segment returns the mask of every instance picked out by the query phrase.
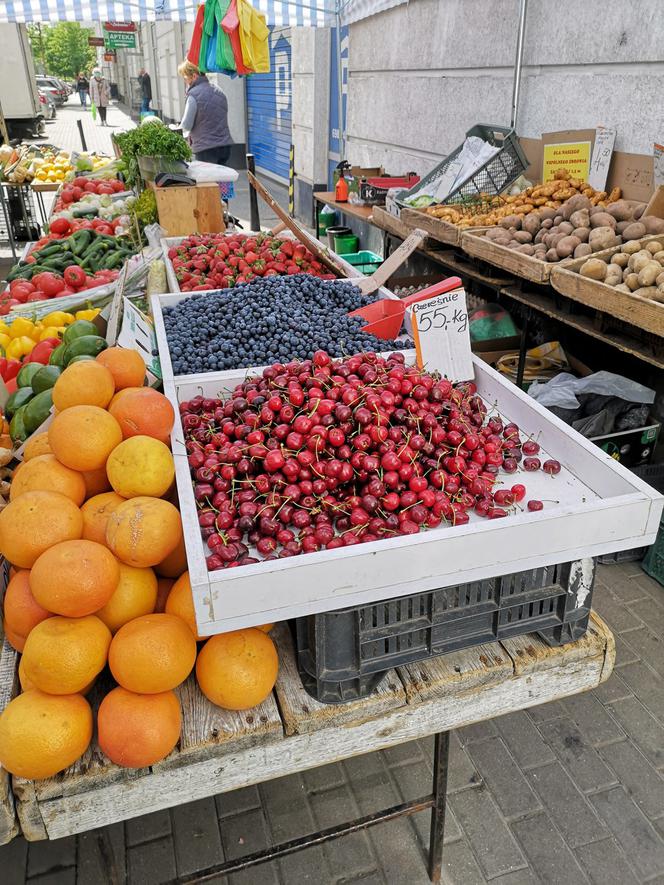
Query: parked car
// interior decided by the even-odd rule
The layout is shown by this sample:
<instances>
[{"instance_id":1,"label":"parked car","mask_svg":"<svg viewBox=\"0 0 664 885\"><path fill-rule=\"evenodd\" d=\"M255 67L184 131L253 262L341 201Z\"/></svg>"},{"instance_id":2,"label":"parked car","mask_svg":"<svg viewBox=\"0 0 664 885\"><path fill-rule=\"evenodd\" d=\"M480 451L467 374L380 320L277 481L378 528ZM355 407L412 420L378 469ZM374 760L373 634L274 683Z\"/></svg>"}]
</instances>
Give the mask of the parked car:
<instances>
[{"instance_id":1,"label":"parked car","mask_svg":"<svg viewBox=\"0 0 664 885\"><path fill-rule=\"evenodd\" d=\"M53 120L56 116L56 102L52 95L42 89L39 89L39 98L40 104L45 120Z\"/></svg>"},{"instance_id":2,"label":"parked car","mask_svg":"<svg viewBox=\"0 0 664 885\"><path fill-rule=\"evenodd\" d=\"M57 106L61 106L67 101L69 96L68 92L64 86L60 85L56 79L44 76L37 76L36 80L38 88L43 90L52 96Z\"/></svg>"}]
</instances>

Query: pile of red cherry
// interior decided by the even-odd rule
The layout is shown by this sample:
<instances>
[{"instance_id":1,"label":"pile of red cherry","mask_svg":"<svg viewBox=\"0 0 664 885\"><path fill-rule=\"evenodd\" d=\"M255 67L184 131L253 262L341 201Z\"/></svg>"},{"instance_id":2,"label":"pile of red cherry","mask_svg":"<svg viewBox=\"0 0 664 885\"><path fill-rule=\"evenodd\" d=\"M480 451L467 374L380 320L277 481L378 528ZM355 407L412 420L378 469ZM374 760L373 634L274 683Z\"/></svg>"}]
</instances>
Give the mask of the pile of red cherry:
<instances>
[{"instance_id":1,"label":"pile of red cherry","mask_svg":"<svg viewBox=\"0 0 664 885\"><path fill-rule=\"evenodd\" d=\"M386 359L369 352L336 362L321 350L310 360L274 365L238 386L227 401L199 396L179 405L201 530L210 552L206 559L209 571L414 533L446 523L460 525L468 523L471 512L490 519L504 518L526 498L526 488L522 483L499 489L498 471L512 475L520 469L558 474L562 466L555 460L540 461L538 442L521 439L519 428L489 414L473 382L456 385L406 365L400 352ZM542 500L528 500L529 511L543 510Z\"/></svg>"}]
</instances>

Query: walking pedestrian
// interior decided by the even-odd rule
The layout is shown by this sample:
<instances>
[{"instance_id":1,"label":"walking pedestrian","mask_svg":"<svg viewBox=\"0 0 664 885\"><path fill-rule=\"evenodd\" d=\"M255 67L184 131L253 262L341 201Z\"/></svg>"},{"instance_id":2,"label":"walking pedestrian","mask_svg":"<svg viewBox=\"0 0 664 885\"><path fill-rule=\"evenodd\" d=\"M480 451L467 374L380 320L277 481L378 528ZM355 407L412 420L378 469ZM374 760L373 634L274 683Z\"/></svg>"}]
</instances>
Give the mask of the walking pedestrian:
<instances>
[{"instance_id":1,"label":"walking pedestrian","mask_svg":"<svg viewBox=\"0 0 664 885\"><path fill-rule=\"evenodd\" d=\"M152 98L151 83L151 79L145 68L141 68L138 73L139 82L140 82L142 98L141 109L141 115L149 113L150 109L150 103Z\"/></svg>"},{"instance_id":2,"label":"walking pedestrian","mask_svg":"<svg viewBox=\"0 0 664 885\"><path fill-rule=\"evenodd\" d=\"M200 72L197 66L187 60L178 66L178 71L185 81L187 98L181 124L184 136L189 139L192 149L197 160L221 165L225 165L229 158L233 140L228 127L228 103L225 94L216 86L209 82L205 74Z\"/></svg>"},{"instance_id":3,"label":"walking pedestrian","mask_svg":"<svg viewBox=\"0 0 664 885\"><path fill-rule=\"evenodd\" d=\"M95 69L89 85L90 99L98 109L102 126L106 126L106 116L110 93L108 83L99 69Z\"/></svg>"},{"instance_id":4,"label":"walking pedestrian","mask_svg":"<svg viewBox=\"0 0 664 885\"><path fill-rule=\"evenodd\" d=\"M79 93L80 103L83 108L87 108L87 98L89 90L89 81L83 72L80 72L76 81L76 91Z\"/></svg>"}]
</instances>

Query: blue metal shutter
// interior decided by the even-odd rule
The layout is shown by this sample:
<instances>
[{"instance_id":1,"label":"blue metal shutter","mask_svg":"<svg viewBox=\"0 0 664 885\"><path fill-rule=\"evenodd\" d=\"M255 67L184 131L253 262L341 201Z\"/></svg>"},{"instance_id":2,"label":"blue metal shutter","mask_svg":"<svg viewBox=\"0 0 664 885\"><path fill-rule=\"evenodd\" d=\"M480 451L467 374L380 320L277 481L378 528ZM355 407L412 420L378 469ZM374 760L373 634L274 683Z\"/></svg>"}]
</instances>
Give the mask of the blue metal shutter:
<instances>
[{"instance_id":1,"label":"blue metal shutter","mask_svg":"<svg viewBox=\"0 0 664 885\"><path fill-rule=\"evenodd\" d=\"M289 176L289 155L292 136L292 94L290 29L271 28L269 37L270 73L248 75L246 82L246 90L249 151L254 154L257 169L275 176L287 184Z\"/></svg>"}]
</instances>

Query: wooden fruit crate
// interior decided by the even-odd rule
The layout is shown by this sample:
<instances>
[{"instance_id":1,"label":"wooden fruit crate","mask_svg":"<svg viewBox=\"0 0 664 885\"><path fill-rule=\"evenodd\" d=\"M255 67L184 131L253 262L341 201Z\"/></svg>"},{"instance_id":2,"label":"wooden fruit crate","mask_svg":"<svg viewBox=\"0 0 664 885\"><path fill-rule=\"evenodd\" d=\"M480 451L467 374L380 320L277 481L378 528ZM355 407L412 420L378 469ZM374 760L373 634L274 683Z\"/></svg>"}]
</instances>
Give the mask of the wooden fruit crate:
<instances>
[{"instance_id":1,"label":"wooden fruit crate","mask_svg":"<svg viewBox=\"0 0 664 885\"><path fill-rule=\"evenodd\" d=\"M464 231L461 237L461 247L464 252L530 281L543 285L547 285L553 268L566 266L572 259L566 259L557 263L546 262L498 244L486 238L484 232L492 228L485 228L476 230Z\"/></svg>"},{"instance_id":2,"label":"wooden fruit crate","mask_svg":"<svg viewBox=\"0 0 664 885\"><path fill-rule=\"evenodd\" d=\"M479 231L489 229L481 226L462 228L440 218L430 215L424 211L404 208L401 213L401 221L413 228L418 227L426 231L436 241L454 246L460 246L462 235L467 231Z\"/></svg>"},{"instance_id":3,"label":"wooden fruit crate","mask_svg":"<svg viewBox=\"0 0 664 885\"><path fill-rule=\"evenodd\" d=\"M169 237L184 236L200 233L214 233L223 232L225 228L220 190L218 183L204 183L194 186L155 188L160 225L167 231Z\"/></svg>"},{"instance_id":4,"label":"wooden fruit crate","mask_svg":"<svg viewBox=\"0 0 664 885\"><path fill-rule=\"evenodd\" d=\"M571 260L559 265L553 265L550 281L554 289L564 295L585 305L610 314L618 319L644 330L664 337L664 304L640 296L619 291L603 282L583 277L579 274L580 267L591 257L607 260L622 250L622 246L617 246L583 258ZM664 243L664 235L643 237L641 242L645 243L657 240Z\"/></svg>"}]
</instances>

